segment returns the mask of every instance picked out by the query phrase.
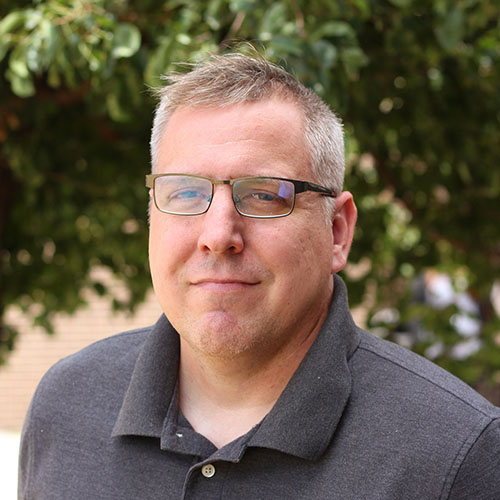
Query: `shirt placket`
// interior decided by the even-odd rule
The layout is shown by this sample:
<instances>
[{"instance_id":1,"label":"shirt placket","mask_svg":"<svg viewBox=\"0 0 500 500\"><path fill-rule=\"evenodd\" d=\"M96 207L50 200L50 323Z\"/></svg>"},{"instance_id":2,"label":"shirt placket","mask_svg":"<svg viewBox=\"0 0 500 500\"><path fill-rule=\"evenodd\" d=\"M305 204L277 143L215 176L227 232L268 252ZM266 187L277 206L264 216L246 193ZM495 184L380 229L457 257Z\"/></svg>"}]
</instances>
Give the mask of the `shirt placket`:
<instances>
[{"instance_id":1,"label":"shirt placket","mask_svg":"<svg viewBox=\"0 0 500 500\"><path fill-rule=\"evenodd\" d=\"M209 458L192 466L189 470L186 476L182 496L182 500L220 500L223 496L224 485L227 478L231 463L220 460L213 460Z\"/></svg>"}]
</instances>

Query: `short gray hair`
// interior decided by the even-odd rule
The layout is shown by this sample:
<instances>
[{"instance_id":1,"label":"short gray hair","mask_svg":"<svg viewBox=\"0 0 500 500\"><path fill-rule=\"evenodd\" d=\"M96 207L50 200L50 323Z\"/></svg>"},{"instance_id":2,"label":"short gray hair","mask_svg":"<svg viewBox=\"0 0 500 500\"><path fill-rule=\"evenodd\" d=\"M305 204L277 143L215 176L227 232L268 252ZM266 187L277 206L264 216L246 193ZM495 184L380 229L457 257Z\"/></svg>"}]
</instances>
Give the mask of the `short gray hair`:
<instances>
[{"instance_id":1,"label":"short gray hair","mask_svg":"<svg viewBox=\"0 0 500 500\"><path fill-rule=\"evenodd\" d=\"M344 141L341 121L319 96L296 80L293 76L282 68L271 63L258 55L250 56L236 53L211 57L207 61L193 65L193 71L186 73L175 73L162 77L170 84L155 91L160 100L155 113L150 145L152 166L153 173L157 170L157 159L160 142L170 118L177 108L186 107L221 107L246 102L256 102L275 97L291 100L302 110L304 118L304 136L309 152L311 170L316 182L334 189L337 194L342 190L344 175ZM325 198L327 205L331 198Z\"/></svg>"}]
</instances>

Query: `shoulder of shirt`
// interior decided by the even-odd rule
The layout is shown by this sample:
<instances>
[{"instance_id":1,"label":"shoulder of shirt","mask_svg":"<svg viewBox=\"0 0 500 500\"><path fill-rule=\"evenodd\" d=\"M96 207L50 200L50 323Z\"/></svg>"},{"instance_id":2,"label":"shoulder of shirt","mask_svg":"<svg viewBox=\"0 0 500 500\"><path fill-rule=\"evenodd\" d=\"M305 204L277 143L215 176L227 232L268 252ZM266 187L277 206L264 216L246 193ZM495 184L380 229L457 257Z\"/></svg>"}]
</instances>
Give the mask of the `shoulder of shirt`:
<instances>
[{"instance_id":1,"label":"shoulder of shirt","mask_svg":"<svg viewBox=\"0 0 500 500\"><path fill-rule=\"evenodd\" d=\"M53 368L61 366L61 368L67 365L74 365L100 362L105 358L108 362L113 361L107 357L113 355L114 358L131 352L137 354L144 342L149 332L152 330L153 326L150 326L123 332L97 341L70 355L63 358L55 364Z\"/></svg>"},{"instance_id":2,"label":"shoulder of shirt","mask_svg":"<svg viewBox=\"0 0 500 500\"><path fill-rule=\"evenodd\" d=\"M99 384L111 379L114 385L118 383L118 373L123 381L127 381L133 370L135 363L149 332L154 327L150 326L120 333L95 342L75 353L63 358L53 365L44 375L37 388L34 399L40 399L41 394L46 395L55 393L59 390L65 389L69 391L76 383L79 387Z\"/></svg>"},{"instance_id":3,"label":"shoulder of shirt","mask_svg":"<svg viewBox=\"0 0 500 500\"><path fill-rule=\"evenodd\" d=\"M371 365L375 370L390 371L396 371L407 376L406 380L411 379L411 388L401 382L401 388L410 390L417 400L419 392L423 398L429 398L431 391L434 395L446 397L448 402L453 401L464 411L468 409L487 420L500 418L500 409L489 402L467 384L458 378L425 358L405 348L394 343L377 337L360 329L361 339L358 348L358 354L365 354L371 357L373 361Z\"/></svg>"}]
</instances>

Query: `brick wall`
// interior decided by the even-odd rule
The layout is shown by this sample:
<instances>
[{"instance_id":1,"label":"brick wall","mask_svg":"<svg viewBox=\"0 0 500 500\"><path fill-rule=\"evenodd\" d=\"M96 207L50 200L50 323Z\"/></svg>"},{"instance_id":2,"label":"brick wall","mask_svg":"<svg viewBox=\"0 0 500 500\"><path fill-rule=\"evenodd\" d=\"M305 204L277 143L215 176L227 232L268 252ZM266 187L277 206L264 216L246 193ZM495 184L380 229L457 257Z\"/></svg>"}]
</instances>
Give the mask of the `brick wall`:
<instances>
[{"instance_id":1,"label":"brick wall","mask_svg":"<svg viewBox=\"0 0 500 500\"><path fill-rule=\"evenodd\" d=\"M79 311L74 316L58 315L55 321L55 334L50 336L39 328L32 327L30 320L19 309L11 308L7 311L6 318L7 322L18 327L20 334L17 341L15 350L10 354L7 365L0 367L0 429L19 432L29 403L39 381L45 372L58 360L98 340L123 331L149 325L155 322L161 313L160 307L151 291L146 302L140 306L134 316L124 313L113 313L107 300L90 293L88 295L89 306ZM112 283L114 291L125 293L118 283Z\"/></svg>"}]
</instances>

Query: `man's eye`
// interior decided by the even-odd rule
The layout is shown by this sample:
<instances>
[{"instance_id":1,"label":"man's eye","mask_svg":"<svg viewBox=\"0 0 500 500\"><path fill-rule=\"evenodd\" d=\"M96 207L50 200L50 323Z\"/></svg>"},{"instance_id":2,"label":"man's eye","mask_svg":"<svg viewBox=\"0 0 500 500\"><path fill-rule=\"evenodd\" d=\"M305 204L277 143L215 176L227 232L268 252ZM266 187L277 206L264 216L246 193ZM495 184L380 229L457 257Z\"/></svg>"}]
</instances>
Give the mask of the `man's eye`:
<instances>
[{"instance_id":1,"label":"man's eye","mask_svg":"<svg viewBox=\"0 0 500 500\"><path fill-rule=\"evenodd\" d=\"M187 200L197 198L207 198L207 196L203 193L197 190L191 189L185 189L183 190L179 190L174 192L170 194L169 199L172 200Z\"/></svg>"},{"instance_id":2,"label":"man's eye","mask_svg":"<svg viewBox=\"0 0 500 500\"><path fill-rule=\"evenodd\" d=\"M286 203L286 200L278 194L274 192L268 191L264 191L250 191L245 194L247 195L241 196L242 200L246 200L248 202L254 202L277 203Z\"/></svg>"},{"instance_id":3,"label":"man's eye","mask_svg":"<svg viewBox=\"0 0 500 500\"><path fill-rule=\"evenodd\" d=\"M266 192L255 192L248 195L255 200L262 201L270 202L275 201L279 201L280 199L281 198L273 194Z\"/></svg>"}]
</instances>

